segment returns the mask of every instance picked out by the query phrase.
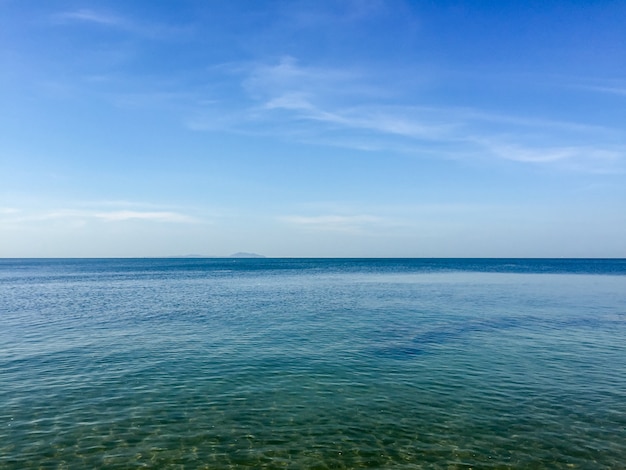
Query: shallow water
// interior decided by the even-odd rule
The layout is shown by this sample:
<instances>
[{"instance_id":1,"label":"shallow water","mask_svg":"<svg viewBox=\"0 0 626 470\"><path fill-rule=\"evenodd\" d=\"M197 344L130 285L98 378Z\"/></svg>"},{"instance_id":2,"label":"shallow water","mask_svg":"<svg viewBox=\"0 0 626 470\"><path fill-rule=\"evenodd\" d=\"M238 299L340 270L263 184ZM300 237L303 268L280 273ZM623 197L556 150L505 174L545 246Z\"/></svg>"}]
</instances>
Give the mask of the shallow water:
<instances>
[{"instance_id":1,"label":"shallow water","mask_svg":"<svg viewBox=\"0 0 626 470\"><path fill-rule=\"evenodd\" d=\"M618 468L626 459L626 260L319 260L145 259L141 260L0 260L0 468L416 468Z\"/></svg>"}]
</instances>

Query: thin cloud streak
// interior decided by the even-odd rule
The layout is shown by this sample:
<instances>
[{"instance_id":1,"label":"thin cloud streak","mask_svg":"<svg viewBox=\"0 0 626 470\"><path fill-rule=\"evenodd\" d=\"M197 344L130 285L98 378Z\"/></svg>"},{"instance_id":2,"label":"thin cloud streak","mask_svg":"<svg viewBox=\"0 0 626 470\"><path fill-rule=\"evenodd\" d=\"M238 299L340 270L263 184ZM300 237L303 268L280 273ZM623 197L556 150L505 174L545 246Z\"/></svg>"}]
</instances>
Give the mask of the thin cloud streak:
<instances>
[{"instance_id":1,"label":"thin cloud streak","mask_svg":"<svg viewBox=\"0 0 626 470\"><path fill-rule=\"evenodd\" d=\"M596 148L583 145L575 146L555 146L533 147L507 143L485 139L476 139L482 146L498 158L524 163L545 163L556 164L577 171L587 171L593 173L606 173L619 174L624 172L623 163L626 158L626 147L604 148Z\"/></svg>"},{"instance_id":2,"label":"thin cloud streak","mask_svg":"<svg viewBox=\"0 0 626 470\"><path fill-rule=\"evenodd\" d=\"M190 28L186 26L174 26L166 24L138 21L119 15L112 13L87 9L77 9L79 10L66 11L54 14L51 17L53 22L58 24L83 23L86 25L97 25L122 31L147 38L156 39L161 39L178 36L190 33Z\"/></svg>"},{"instance_id":3,"label":"thin cloud streak","mask_svg":"<svg viewBox=\"0 0 626 470\"><path fill-rule=\"evenodd\" d=\"M596 92L611 94L615 95L626 96L626 86L584 86L583 89Z\"/></svg>"},{"instance_id":4,"label":"thin cloud streak","mask_svg":"<svg viewBox=\"0 0 626 470\"><path fill-rule=\"evenodd\" d=\"M20 210L16 208L6 207L2 208L0 208L0 215L9 215L16 214L20 212Z\"/></svg>"},{"instance_id":5,"label":"thin cloud streak","mask_svg":"<svg viewBox=\"0 0 626 470\"><path fill-rule=\"evenodd\" d=\"M186 223L195 222L195 219L185 215L173 212L151 212L127 211L119 211L95 213L93 217L113 222L116 221L122 221L135 219L162 222L181 223Z\"/></svg>"},{"instance_id":6,"label":"thin cloud streak","mask_svg":"<svg viewBox=\"0 0 626 470\"><path fill-rule=\"evenodd\" d=\"M525 164L558 166L563 169L591 172L621 172L626 155L620 131L599 125L502 114L479 109L411 104L401 105L379 102L385 93L358 92L369 76L349 69L302 67L293 57L285 57L273 65L261 64L227 66L226 73L244 74L241 85L249 106L221 110L218 102L211 114L200 114L185 123L192 130L228 131L245 134L271 135L307 143L312 143L364 150L388 150L460 159L489 156Z\"/></svg>"},{"instance_id":7,"label":"thin cloud streak","mask_svg":"<svg viewBox=\"0 0 626 470\"><path fill-rule=\"evenodd\" d=\"M132 220L139 220L166 223L198 223L199 219L180 213L169 211L147 211L125 210L108 211L86 210L60 209L37 213L27 213L23 211L17 211L10 212L0 211L0 213L9 216L7 221L16 222L21 222L53 220L87 220L91 219L100 220L107 222L120 222Z\"/></svg>"},{"instance_id":8,"label":"thin cloud streak","mask_svg":"<svg viewBox=\"0 0 626 470\"><path fill-rule=\"evenodd\" d=\"M123 18L118 16L86 9L79 9L79 10L63 12L54 15L53 18L59 21L66 22L72 22L70 21L92 23L126 29L131 28L131 23Z\"/></svg>"},{"instance_id":9,"label":"thin cloud streak","mask_svg":"<svg viewBox=\"0 0 626 470\"><path fill-rule=\"evenodd\" d=\"M342 215L322 215L318 216L284 216L279 218L279 221L298 227L318 231L344 232L349 233L362 233L368 228L379 226L385 223L384 219L376 216L368 215L352 215L348 216Z\"/></svg>"}]
</instances>

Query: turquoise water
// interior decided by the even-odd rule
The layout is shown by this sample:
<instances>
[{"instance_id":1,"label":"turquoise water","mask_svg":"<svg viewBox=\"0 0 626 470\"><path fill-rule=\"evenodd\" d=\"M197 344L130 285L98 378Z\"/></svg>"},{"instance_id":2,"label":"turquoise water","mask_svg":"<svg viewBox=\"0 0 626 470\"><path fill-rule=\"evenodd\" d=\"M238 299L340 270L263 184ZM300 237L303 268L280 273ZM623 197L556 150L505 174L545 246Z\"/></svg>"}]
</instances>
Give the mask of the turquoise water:
<instances>
[{"instance_id":1,"label":"turquoise water","mask_svg":"<svg viewBox=\"0 0 626 470\"><path fill-rule=\"evenodd\" d=\"M626 260L417 260L143 259L139 260L0 260L0 469L47 468L445 468L621 468L626 460Z\"/></svg>"}]
</instances>

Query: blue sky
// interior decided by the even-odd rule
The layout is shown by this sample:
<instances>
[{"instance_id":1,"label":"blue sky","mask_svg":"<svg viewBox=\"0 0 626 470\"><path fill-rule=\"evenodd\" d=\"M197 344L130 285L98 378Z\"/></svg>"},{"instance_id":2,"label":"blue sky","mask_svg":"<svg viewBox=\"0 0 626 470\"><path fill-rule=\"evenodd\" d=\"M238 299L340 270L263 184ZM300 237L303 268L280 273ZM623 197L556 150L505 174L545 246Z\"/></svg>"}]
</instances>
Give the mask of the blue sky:
<instances>
[{"instance_id":1,"label":"blue sky","mask_svg":"<svg viewBox=\"0 0 626 470\"><path fill-rule=\"evenodd\" d=\"M219 255L248 250L269 256L424 257L626 257L626 1L458 1L345 0L287 1L69 1L0 0L0 257L73 257Z\"/></svg>"}]
</instances>

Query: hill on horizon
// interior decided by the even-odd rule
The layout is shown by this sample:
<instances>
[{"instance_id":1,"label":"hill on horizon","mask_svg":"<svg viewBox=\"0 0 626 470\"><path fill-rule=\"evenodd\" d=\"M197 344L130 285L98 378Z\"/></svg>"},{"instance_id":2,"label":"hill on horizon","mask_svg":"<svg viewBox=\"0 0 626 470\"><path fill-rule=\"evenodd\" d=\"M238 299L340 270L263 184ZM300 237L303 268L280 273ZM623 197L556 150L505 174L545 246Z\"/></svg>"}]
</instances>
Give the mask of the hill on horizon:
<instances>
[{"instance_id":1,"label":"hill on horizon","mask_svg":"<svg viewBox=\"0 0 626 470\"><path fill-rule=\"evenodd\" d=\"M258 254L254 253L242 252L238 252L233 254L227 257L234 258L265 258L265 256Z\"/></svg>"}]
</instances>

